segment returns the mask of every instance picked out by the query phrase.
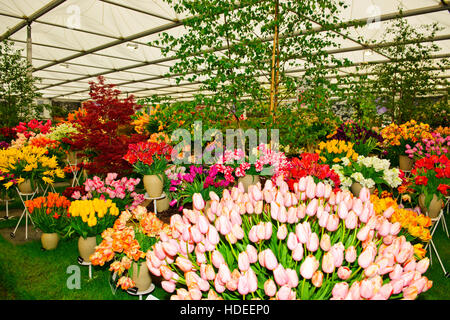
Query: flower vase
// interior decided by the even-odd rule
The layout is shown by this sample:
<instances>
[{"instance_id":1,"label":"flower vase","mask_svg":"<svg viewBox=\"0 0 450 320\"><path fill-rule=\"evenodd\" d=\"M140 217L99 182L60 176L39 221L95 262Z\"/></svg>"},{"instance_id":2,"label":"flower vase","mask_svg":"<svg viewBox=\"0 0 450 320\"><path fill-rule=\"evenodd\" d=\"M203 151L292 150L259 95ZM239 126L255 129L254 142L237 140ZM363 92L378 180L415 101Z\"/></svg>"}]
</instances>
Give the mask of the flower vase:
<instances>
[{"instance_id":1,"label":"flower vase","mask_svg":"<svg viewBox=\"0 0 450 320\"><path fill-rule=\"evenodd\" d=\"M29 179L28 179L23 182L19 184L18 183L18 188L21 193L25 194L29 194L33 193L33 189L31 184L31 180Z\"/></svg>"},{"instance_id":2,"label":"flower vase","mask_svg":"<svg viewBox=\"0 0 450 320\"><path fill-rule=\"evenodd\" d=\"M170 201L168 197L166 196L165 198L156 201L157 212L163 212L169 209L170 205Z\"/></svg>"},{"instance_id":3,"label":"flower vase","mask_svg":"<svg viewBox=\"0 0 450 320\"><path fill-rule=\"evenodd\" d=\"M57 246L59 241L59 235L56 233L42 233L41 238L41 240L42 248L46 250L52 250L56 249Z\"/></svg>"},{"instance_id":4,"label":"flower vase","mask_svg":"<svg viewBox=\"0 0 450 320\"><path fill-rule=\"evenodd\" d=\"M245 175L245 176L238 179L238 183L242 183L244 187L245 193L249 192L248 191L248 187L251 185L256 185L260 180L260 179L259 175Z\"/></svg>"},{"instance_id":5,"label":"flower vase","mask_svg":"<svg viewBox=\"0 0 450 320\"><path fill-rule=\"evenodd\" d=\"M428 206L427 208L425 205L425 194L421 194L418 199L419 205L423 213L424 213L432 219L436 219L438 217L443 205L443 200L438 198L434 193L432 200Z\"/></svg>"},{"instance_id":6,"label":"flower vase","mask_svg":"<svg viewBox=\"0 0 450 320\"><path fill-rule=\"evenodd\" d=\"M95 236L84 238L80 235L78 242L78 248L80 256L85 262L90 262L90 256L95 252L96 242L96 238Z\"/></svg>"},{"instance_id":7,"label":"flower vase","mask_svg":"<svg viewBox=\"0 0 450 320\"><path fill-rule=\"evenodd\" d=\"M138 292L143 292L147 291L150 287L152 283L152 279L148 268L145 262L141 262L143 263L139 263L139 269L138 267L138 263L133 263L132 268L132 275L131 279L135 282L135 286L138 290Z\"/></svg>"},{"instance_id":8,"label":"flower vase","mask_svg":"<svg viewBox=\"0 0 450 320\"><path fill-rule=\"evenodd\" d=\"M150 198L156 198L161 196L163 189L163 178L164 178L162 174L158 174L160 175L144 175L143 180L144 187L147 193Z\"/></svg>"},{"instance_id":9,"label":"flower vase","mask_svg":"<svg viewBox=\"0 0 450 320\"><path fill-rule=\"evenodd\" d=\"M351 190L354 196L355 197L359 197L360 192L362 188L362 186L361 184L357 182L353 182L351 186ZM369 189L371 195L375 191L375 187L373 187Z\"/></svg>"},{"instance_id":10,"label":"flower vase","mask_svg":"<svg viewBox=\"0 0 450 320\"><path fill-rule=\"evenodd\" d=\"M412 170L414 164L414 160L404 155L400 155L399 158L399 166L400 170L404 171L408 171L408 172Z\"/></svg>"}]
</instances>

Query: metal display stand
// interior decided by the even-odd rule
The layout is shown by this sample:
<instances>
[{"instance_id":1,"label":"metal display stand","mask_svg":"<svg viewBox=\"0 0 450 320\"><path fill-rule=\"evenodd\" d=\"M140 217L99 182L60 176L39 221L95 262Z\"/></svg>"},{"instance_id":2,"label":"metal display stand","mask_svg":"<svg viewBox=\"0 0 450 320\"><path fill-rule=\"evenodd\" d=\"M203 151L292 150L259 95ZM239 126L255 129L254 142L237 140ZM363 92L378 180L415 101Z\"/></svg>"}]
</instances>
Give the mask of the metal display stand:
<instances>
[{"instance_id":1,"label":"metal display stand","mask_svg":"<svg viewBox=\"0 0 450 320\"><path fill-rule=\"evenodd\" d=\"M25 238L27 241L28 237L28 217L34 226L34 223L28 210L25 204L25 201L33 199L37 193L37 189L32 193L24 193L20 192L18 188L16 186L16 189L23 204L24 208L24 209L16 226L14 230L10 235L11 238L14 238L17 230L24 215L25 215L25 219L26 223L25 228Z\"/></svg>"},{"instance_id":2,"label":"metal display stand","mask_svg":"<svg viewBox=\"0 0 450 320\"><path fill-rule=\"evenodd\" d=\"M430 245L431 246L430 255L430 264L432 264L432 253L433 249L434 251L443 271L446 278L450 278L450 273L446 270L444 265L441 259L438 251L433 241L433 236L440 222L444 228L444 232L445 230L448 238L449 236L447 226L445 221L444 210L445 209L441 209L441 210L438 217L433 219L432 220L433 226L432 224L431 233L431 238L430 240L425 247L426 251ZM447 214L448 212L449 198L447 197L446 203L447 209Z\"/></svg>"},{"instance_id":3,"label":"metal display stand","mask_svg":"<svg viewBox=\"0 0 450 320\"><path fill-rule=\"evenodd\" d=\"M71 163L69 159L69 156L67 156L66 161L73 175L72 183L71 186L73 187L78 186L80 185L79 178L81 174L81 172L78 168L78 158L75 158L75 163Z\"/></svg>"},{"instance_id":4,"label":"metal display stand","mask_svg":"<svg viewBox=\"0 0 450 320\"><path fill-rule=\"evenodd\" d=\"M166 194L163 192L159 197L151 198L149 197L148 193L145 193L144 198L144 199L148 200L153 201L154 205L154 212L156 216L157 214L157 200L160 200L166 198Z\"/></svg>"},{"instance_id":5,"label":"metal display stand","mask_svg":"<svg viewBox=\"0 0 450 320\"><path fill-rule=\"evenodd\" d=\"M9 202L14 200L10 198L6 198L4 199L0 199L0 202L5 202L5 205L6 209L5 207L6 212L4 217L0 218L1 219L7 220L15 216L9 216Z\"/></svg>"},{"instance_id":6,"label":"metal display stand","mask_svg":"<svg viewBox=\"0 0 450 320\"><path fill-rule=\"evenodd\" d=\"M92 279L92 264L93 263L84 261L82 257L80 256L78 256L77 260L78 264L79 264L83 266L88 266L89 268L89 279Z\"/></svg>"},{"instance_id":7,"label":"metal display stand","mask_svg":"<svg viewBox=\"0 0 450 320\"><path fill-rule=\"evenodd\" d=\"M142 291L137 291L137 288L131 288L127 290L127 293L131 295L138 296L139 296L139 300L142 300L142 296L144 295L148 295L149 294L155 289L155 286L152 282L148 290Z\"/></svg>"}]
</instances>

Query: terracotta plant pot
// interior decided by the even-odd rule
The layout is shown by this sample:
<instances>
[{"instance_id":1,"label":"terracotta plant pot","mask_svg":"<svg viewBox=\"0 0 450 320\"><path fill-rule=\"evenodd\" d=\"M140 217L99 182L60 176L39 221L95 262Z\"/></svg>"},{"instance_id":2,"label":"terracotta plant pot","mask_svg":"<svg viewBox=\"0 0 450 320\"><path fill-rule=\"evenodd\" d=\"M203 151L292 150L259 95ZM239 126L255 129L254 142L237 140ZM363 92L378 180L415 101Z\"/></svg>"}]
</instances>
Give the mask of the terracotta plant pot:
<instances>
[{"instance_id":1,"label":"terracotta plant pot","mask_svg":"<svg viewBox=\"0 0 450 320\"><path fill-rule=\"evenodd\" d=\"M150 198L157 198L157 197L161 196L163 189L163 178L164 178L162 174L158 175L144 175L143 180L144 187L147 193Z\"/></svg>"},{"instance_id":2,"label":"terracotta plant pot","mask_svg":"<svg viewBox=\"0 0 450 320\"><path fill-rule=\"evenodd\" d=\"M18 183L18 188L21 193L23 193L28 194L33 193L32 184L31 186L31 181L32 180L28 179L23 182L19 184Z\"/></svg>"},{"instance_id":3,"label":"terracotta plant pot","mask_svg":"<svg viewBox=\"0 0 450 320\"><path fill-rule=\"evenodd\" d=\"M415 161L407 156L401 155L399 157L399 166L400 170L405 171L411 171L413 167Z\"/></svg>"},{"instance_id":4,"label":"terracotta plant pot","mask_svg":"<svg viewBox=\"0 0 450 320\"><path fill-rule=\"evenodd\" d=\"M361 184L357 182L353 182L353 184L351 186L351 190L353 194L355 197L359 197L360 192L362 188L362 186ZM369 190L372 195L375 190L375 187L373 187L369 189Z\"/></svg>"},{"instance_id":5,"label":"terracotta plant pot","mask_svg":"<svg viewBox=\"0 0 450 320\"><path fill-rule=\"evenodd\" d=\"M90 262L90 255L91 255L95 252L96 242L96 238L95 236L91 237L87 237L86 239L80 236L78 242L78 248L80 256L85 262Z\"/></svg>"},{"instance_id":6,"label":"terracotta plant pot","mask_svg":"<svg viewBox=\"0 0 450 320\"><path fill-rule=\"evenodd\" d=\"M248 187L251 185L256 185L260 180L260 179L259 175L247 175L238 179L238 183L242 182L244 189L247 194L248 191Z\"/></svg>"},{"instance_id":7,"label":"terracotta plant pot","mask_svg":"<svg viewBox=\"0 0 450 320\"><path fill-rule=\"evenodd\" d=\"M44 248L46 250L52 250L56 249L57 246L59 241L59 235L56 233L43 233L41 236L41 240L42 248Z\"/></svg>"},{"instance_id":8,"label":"terracotta plant pot","mask_svg":"<svg viewBox=\"0 0 450 320\"><path fill-rule=\"evenodd\" d=\"M165 198L156 201L157 212L162 212L168 210L170 206L170 201L168 197L166 196Z\"/></svg>"},{"instance_id":9,"label":"terracotta plant pot","mask_svg":"<svg viewBox=\"0 0 450 320\"><path fill-rule=\"evenodd\" d=\"M150 287L152 283L152 279L148 268L146 264L147 263L140 263L140 265L138 269L138 263L133 263L132 270L132 279L135 283L136 288L137 286L138 292L140 292L147 291Z\"/></svg>"},{"instance_id":10,"label":"terracotta plant pot","mask_svg":"<svg viewBox=\"0 0 450 320\"><path fill-rule=\"evenodd\" d=\"M436 195L434 194L432 199L428 207L425 206L425 194L421 194L418 199L419 205L423 213L430 217L432 219L434 219L438 217L441 210L442 209L443 201L442 199L438 199Z\"/></svg>"}]
</instances>

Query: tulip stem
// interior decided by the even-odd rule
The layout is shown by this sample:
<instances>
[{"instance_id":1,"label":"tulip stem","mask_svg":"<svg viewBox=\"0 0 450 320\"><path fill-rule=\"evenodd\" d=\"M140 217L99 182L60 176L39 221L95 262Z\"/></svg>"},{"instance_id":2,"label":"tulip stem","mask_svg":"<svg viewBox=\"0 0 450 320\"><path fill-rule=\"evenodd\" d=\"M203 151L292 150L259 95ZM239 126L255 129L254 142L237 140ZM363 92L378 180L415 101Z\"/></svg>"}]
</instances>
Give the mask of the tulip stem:
<instances>
[{"instance_id":1,"label":"tulip stem","mask_svg":"<svg viewBox=\"0 0 450 320\"><path fill-rule=\"evenodd\" d=\"M232 252L236 260L237 261L238 261L238 257L235 252L233 248L233 246L230 241L227 235L226 238L230 246Z\"/></svg>"}]
</instances>

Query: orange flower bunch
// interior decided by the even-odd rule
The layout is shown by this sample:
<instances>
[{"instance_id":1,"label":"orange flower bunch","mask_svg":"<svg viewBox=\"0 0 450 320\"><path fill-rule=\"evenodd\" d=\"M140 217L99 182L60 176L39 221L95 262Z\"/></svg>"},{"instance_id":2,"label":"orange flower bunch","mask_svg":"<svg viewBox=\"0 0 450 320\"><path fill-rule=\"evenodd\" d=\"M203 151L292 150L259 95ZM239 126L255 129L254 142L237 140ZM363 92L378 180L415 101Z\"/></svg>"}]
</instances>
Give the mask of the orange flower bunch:
<instances>
[{"instance_id":1,"label":"orange flower bunch","mask_svg":"<svg viewBox=\"0 0 450 320\"><path fill-rule=\"evenodd\" d=\"M106 263L114 259L110 266L109 270L115 273L120 277L117 282L116 287L120 286L124 291L135 286L134 281L127 275L127 271L131 268L133 263L140 262L145 263L140 267L145 267L146 250L149 249L159 236L160 232L169 230L169 226L158 219L154 213L147 211L145 207L138 206L131 212L127 210L123 212L115 222L113 227L105 230L101 235L103 239L101 243L97 246L95 252L90 256L90 260L93 265L98 265L102 266Z\"/></svg>"},{"instance_id":2,"label":"orange flower bunch","mask_svg":"<svg viewBox=\"0 0 450 320\"><path fill-rule=\"evenodd\" d=\"M153 133L148 140L148 142L152 142L157 143L165 142L166 144L170 144L170 139L168 135L166 133L162 132L157 132L159 133Z\"/></svg>"},{"instance_id":3,"label":"orange flower bunch","mask_svg":"<svg viewBox=\"0 0 450 320\"><path fill-rule=\"evenodd\" d=\"M33 146L50 149L55 149L59 147L59 142L55 140L50 139L45 136L41 136L30 140L30 144Z\"/></svg>"},{"instance_id":4,"label":"orange flower bunch","mask_svg":"<svg viewBox=\"0 0 450 320\"><path fill-rule=\"evenodd\" d=\"M47 197L40 197L30 200L25 201L25 204L30 214L36 209L45 209L46 214L50 214L53 210L53 209L57 209L61 208L67 210L70 206L71 202L67 198L56 193L49 193ZM57 215L57 213L54 214Z\"/></svg>"},{"instance_id":5,"label":"orange flower bunch","mask_svg":"<svg viewBox=\"0 0 450 320\"><path fill-rule=\"evenodd\" d=\"M392 207L394 210L394 212L390 218L391 223L399 222L404 230L412 236L419 239L423 241L429 241L431 238L429 227L431 226L431 219L425 215L421 214L409 209L400 208L396 201L392 198L389 197L385 198L380 198L376 195L371 195L371 202L373 203L375 212L378 214L382 215L388 208Z\"/></svg>"},{"instance_id":6,"label":"orange flower bunch","mask_svg":"<svg viewBox=\"0 0 450 320\"><path fill-rule=\"evenodd\" d=\"M65 121L61 121L64 123L75 123L80 116L82 116L86 115L86 111L84 109L80 108L68 114L67 120Z\"/></svg>"},{"instance_id":7,"label":"orange flower bunch","mask_svg":"<svg viewBox=\"0 0 450 320\"><path fill-rule=\"evenodd\" d=\"M427 124L422 123L418 123L414 120L411 120L403 124L399 125L392 123L381 130L381 134L384 140L384 146L398 146L402 145L406 143L414 143L423 139L430 139L432 138L430 126Z\"/></svg>"},{"instance_id":8,"label":"orange flower bunch","mask_svg":"<svg viewBox=\"0 0 450 320\"><path fill-rule=\"evenodd\" d=\"M442 137L446 137L446 136L450 135L450 127L446 127L438 126L440 127L436 128L434 132L437 133L439 133Z\"/></svg>"}]
</instances>

